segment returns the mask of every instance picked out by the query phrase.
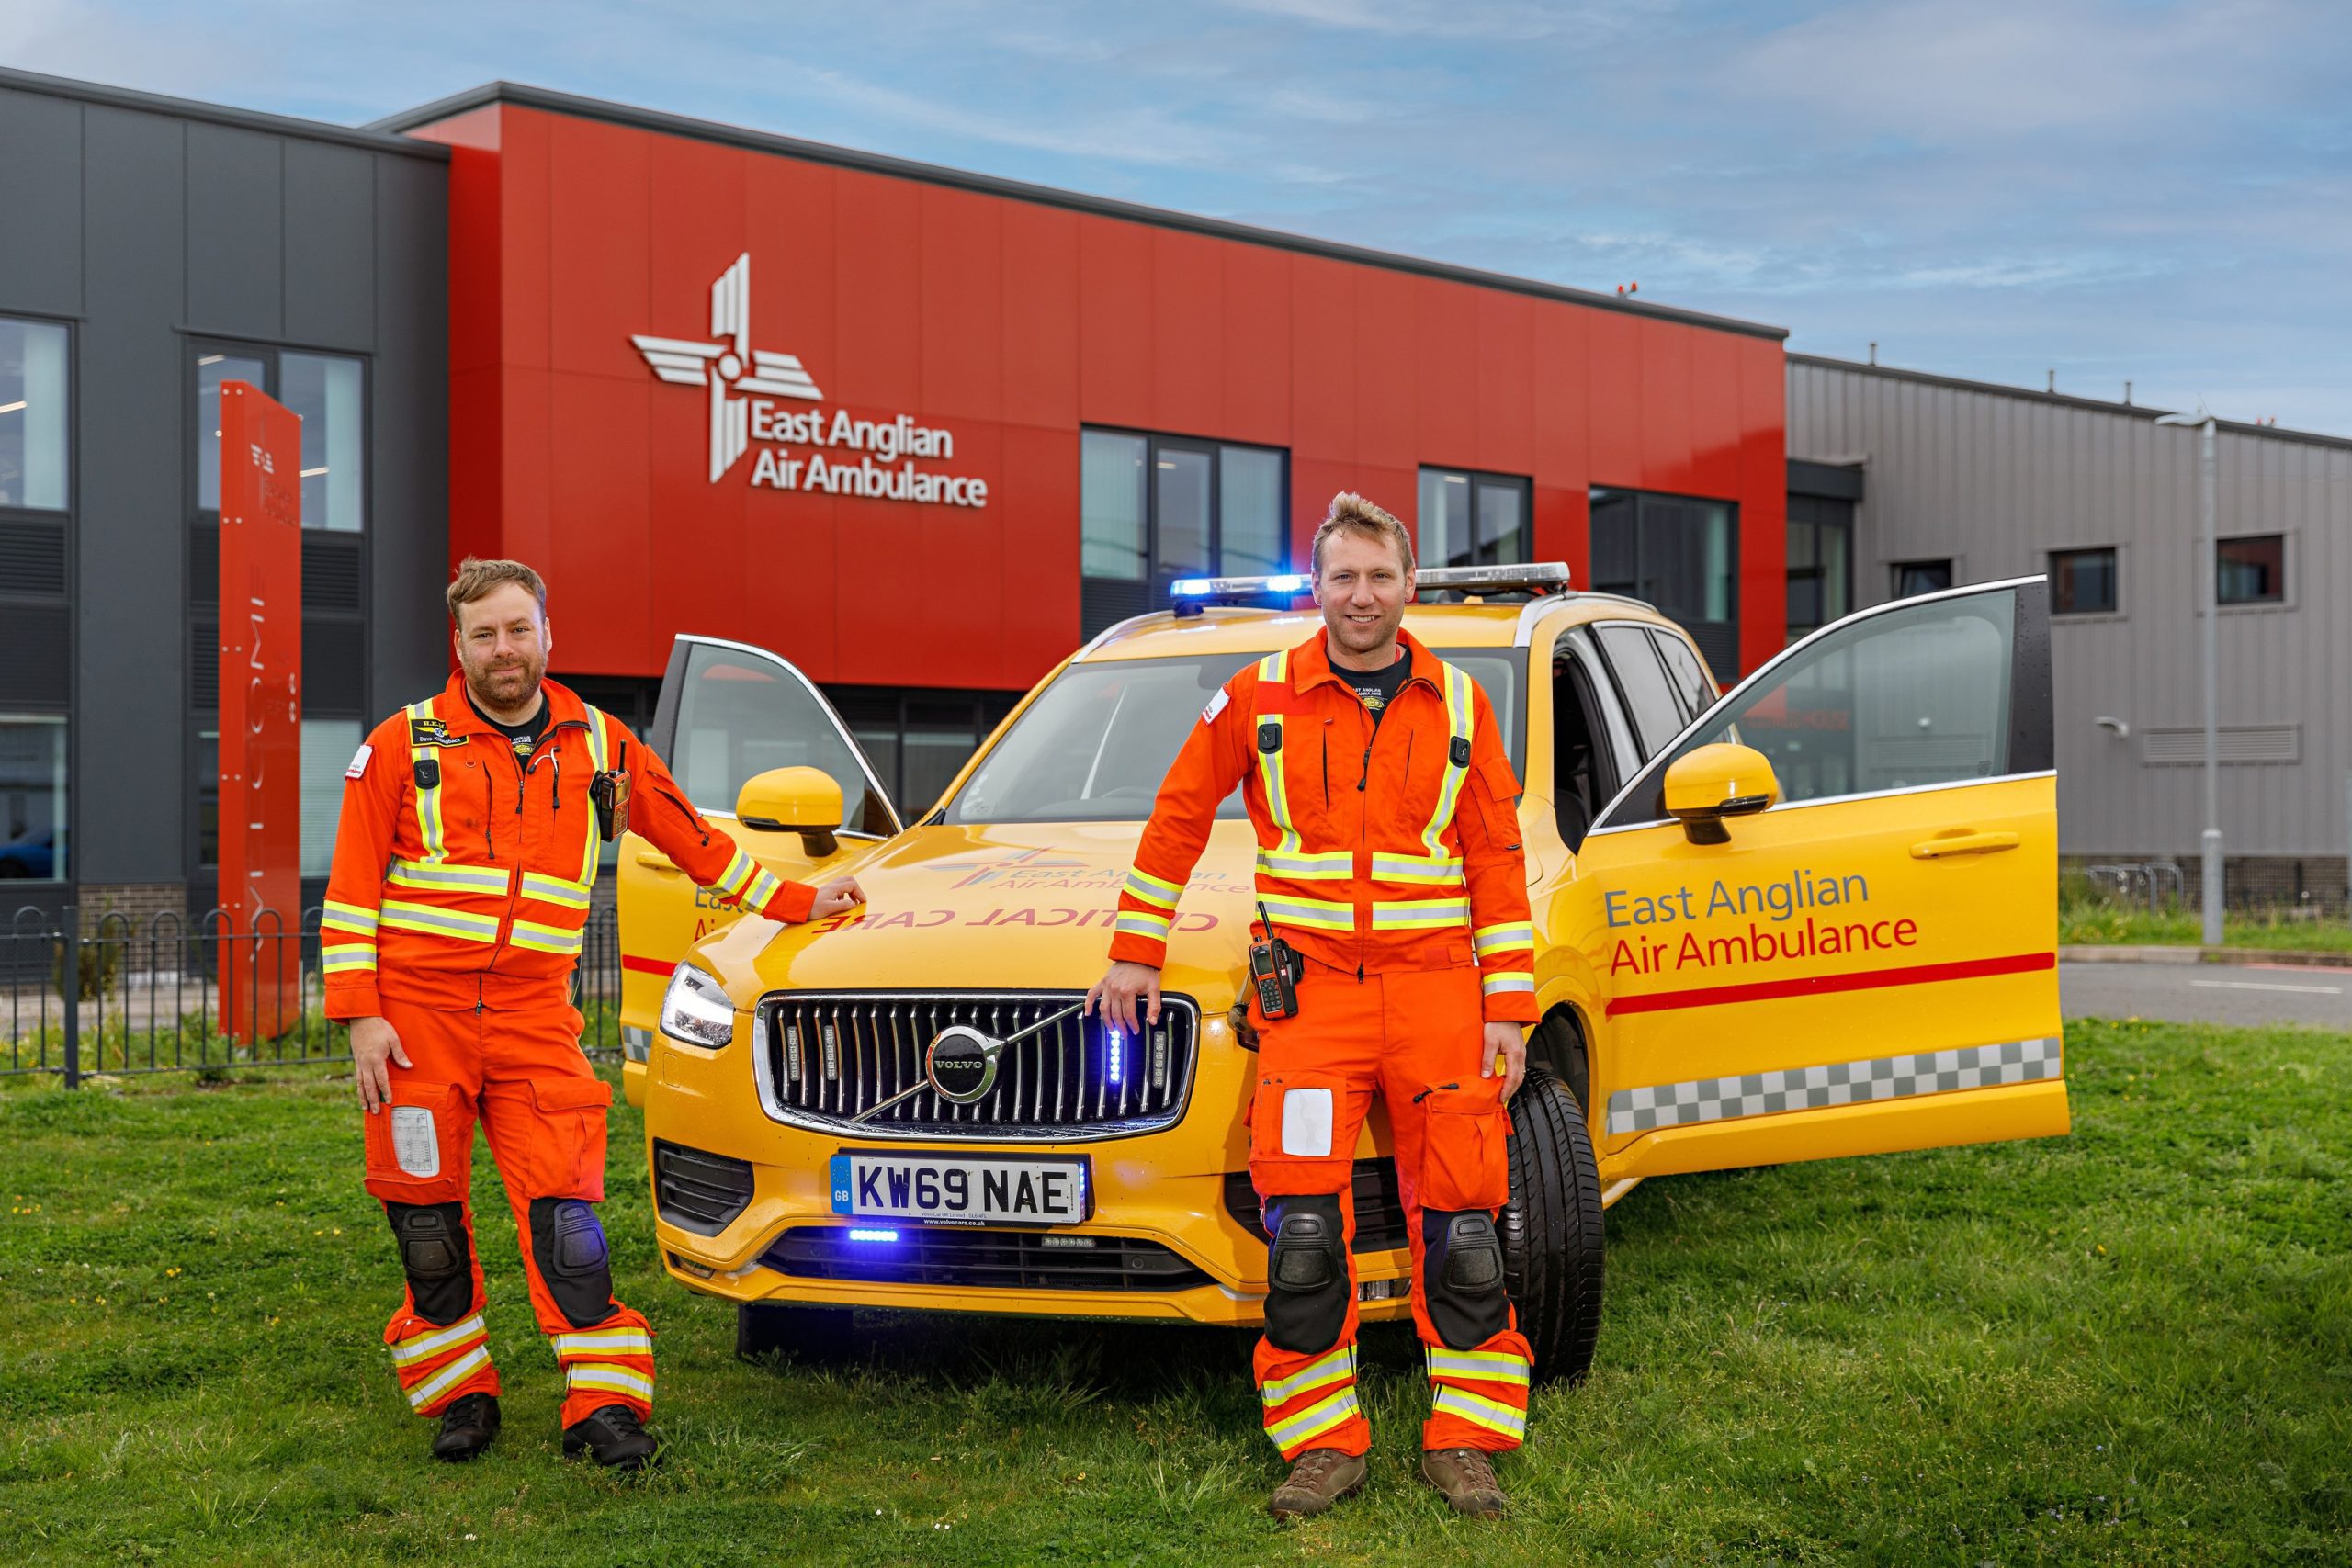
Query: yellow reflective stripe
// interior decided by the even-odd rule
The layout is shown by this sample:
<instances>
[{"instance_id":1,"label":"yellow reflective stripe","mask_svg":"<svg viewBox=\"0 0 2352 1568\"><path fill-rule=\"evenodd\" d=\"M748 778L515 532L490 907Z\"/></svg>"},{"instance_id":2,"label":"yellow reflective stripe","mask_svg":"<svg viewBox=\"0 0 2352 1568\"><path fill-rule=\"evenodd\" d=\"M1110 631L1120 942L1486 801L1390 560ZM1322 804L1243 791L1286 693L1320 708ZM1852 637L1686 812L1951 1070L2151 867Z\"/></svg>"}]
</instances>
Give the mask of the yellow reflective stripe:
<instances>
[{"instance_id":1,"label":"yellow reflective stripe","mask_svg":"<svg viewBox=\"0 0 2352 1568\"><path fill-rule=\"evenodd\" d=\"M1127 910L1119 912L1114 922L1114 933L1133 934L1161 941L1167 940L1170 928L1170 917L1152 914L1143 911Z\"/></svg>"},{"instance_id":2,"label":"yellow reflective stripe","mask_svg":"<svg viewBox=\"0 0 2352 1568\"><path fill-rule=\"evenodd\" d=\"M590 907L591 886L587 884L537 873L525 872L522 880L522 893L525 897L583 910Z\"/></svg>"},{"instance_id":3,"label":"yellow reflective stripe","mask_svg":"<svg viewBox=\"0 0 2352 1568\"><path fill-rule=\"evenodd\" d=\"M1374 905L1372 925L1374 930L1398 930L1432 928L1467 923L1469 908L1466 898L1429 900L1413 899L1385 901Z\"/></svg>"},{"instance_id":4,"label":"yellow reflective stripe","mask_svg":"<svg viewBox=\"0 0 2352 1568\"><path fill-rule=\"evenodd\" d=\"M575 954L582 949L583 936L582 930L578 928L567 929L518 919L514 922L509 940L513 946L561 954Z\"/></svg>"},{"instance_id":5,"label":"yellow reflective stripe","mask_svg":"<svg viewBox=\"0 0 2352 1568\"><path fill-rule=\"evenodd\" d=\"M408 887L480 892L503 896L510 889L509 873L502 868L394 860L386 878L388 885Z\"/></svg>"},{"instance_id":6,"label":"yellow reflective stripe","mask_svg":"<svg viewBox=\"0 0 2352 1568\"><path fill-rule=\"evenodd\" d=\"M413 931L483 942L496 942L499 924L498 918L450 911L431 906L388 900L382 907L382 923L385 928Z\"/></svg>"},{"instance_id":7,"label":"yellow reflective stripe","mask_svg":"<svg viewBox=\"0 0 2352 1568\"><path fill-rule=\"evenodd\" d=\"M1287 852L1261 849L1257 854L1257 870L1265 875L1290 880L1350 880L1353 874L1353 852L1345 851L1335 852Z\"/></svg>"},{"instance_id":8,"label":"yellow reflective stripe","mask_svg":"<svg viewBox=\"0 0 2352 1568\"><path fill-rule=\"evenodd\" d=\"M439 785L427 788L415 786L413 765L418 750L412 738L409 749L411 765L411 786L415 795L418 833L426 861L437 861L446 857L446 829L441 808ZM406 715L413 720L432 717L430 700L409 705Z\"/></svg>"},{"instance_id":9,"label":"yellow reflective stripe","mask_svg":"<svg viewBox=\"0 0 2352 1568\"><path fill-rule=\"evenodd\" d=\"M1261 682L1277 684L1288 684L1287 666L1288 649L1263 657L1259 662L1258 671Z\"/></svg>"},{"instance_id":10,"label":"yellow reflective stripe","mask_svg":"<svg viewBox=\"0 0 2352 1568\"><path fill-rule=\"evenodd\" d=\"M605 1363L574 1362L567 1364L567 1386L571 1389L592 1388L628 1393L650 1402L654 1392L650 1379L628 1368Z\"/></svg>"},{"instance_id":11,"label":"yellow reflective stripe","mask_svg":"<svg viewBox=\"0 0 2352 1568\"><path fill-rule=\"evenodd\" d=\"M1261 785L1267 800L1270 818L1278 834L1275 853L1296 854L1303 840L1291 818L1283 764L1284 750L1279 746L1272 752L1260 748L1255 751ZM1259 714L1258 726L1272 724L1285 733L1284 716Z\"/></svg>"},{"instance_id":12,"label":"yellow reflective stripe","mask_svg":"<svg viewBox=\"0 0 2352 1568\"><path fill-rule=\"evenodd\" d=\"M733 854L718 878L711 886L741 902L746 889L752 885L760 869L748 854L739 848Z\"/></svg>"},{"instance_id":13,"label":"yellow reflective stripe","mask_svg":"<svg viewBox=\"0 0 2352 1568\"><path fill-rule=\"evenodd\" d=\"M1166 911L1173 911L1182 890L1177 885L1131 868L1124 890L1143 902Z\"/></svg>"},{"instance_id":14,"label":"yellow reflective stripe","mask_svg":"<svg viewBox=\"0 0 2352 1568\"><path fill-rule=\"evenodd\" d=\"M1468 771L1467 762L1457 764L1453 760L1456 748L1450 741L1469 739L1474 711L1470 694L1470 680L1466 672L1454 666L1442 663L1442 688L1448 718L1450 739L1445 770L1430 819L1421 837L1430 857L1441 855L1442 832L1453 820L1462 786Z\"/></svg>"},{"instance_id":15,"label":"yellow reflective stripe","mask_svg":"<svg viewBox=\"0 0 2352 1568\"><path fill-rule=\"evenodd\" d=\"M413 1408L421 1409L480 1369L488 1365L491 1358L484 1343L480 1345L438 1371L424 1382L406 1392Z\"/></svg>"},{"instance_id":16,"label":"yellow reflective stripe","mask_svg":"<svg viewBox=\"0 0 2352 1568\"><path fill-rule=\"evenodd\" d=\"M600 1351L611 1354L652 1354L652 1344L649 1332L639 1329L618 1328L564 1333L552 1337L552 1348L558 1358Z\"/></svg>"},{"instance_id":17,"label":"yellow reflective stripe","mask_svg":"<svg viewBox=\"0 0 2352 1568\"><path fill-rule=\"evenodd\" d=\"M1523 949L1532 950L1534 945L1534 932L1531 922L1510 922L1477 928L1474 932L1474 948L1481 958L1491 953Z\"/></svg>"},{"instance_id":18,"label":"yellow reflective stripe","mask_svg":"<svg viewBox=\"0 0 2352 1568\"><path fill-rule=\"evenodd\" d=\"M1461 886L1463 877L1463 862L1459 857L1443 855L1430 856L1386 854L1375 853L1372 858L1373 875L1375 880Z\"/></svg>"},{"instance_id":19,"label":"yellow reflective stripe","mask_svg":"<svg viewBox=\"0 0 2352 1568\"><path fill-rule=\"evenodd\" d=\"M782 883L763 868L756 872L748 892L741 900L746 908L754 911L765 908L768 904L781 890Z\"/></svg>"},{"instance_id":20,"label":"yellow reflective stripe","mask_svg":"<svg viewBox=\"0 0 2352 1568\"><path fill-rule=\"evenodd\" d=\"M322 928L344 931L362 935L371 935L377 929L379 917L377 909L328 899L322 903Z\"/></svg>"},{"instance_id":21,"label":"yellow reflective stripe","mask_svg":"<svg viewBox=\"0 0 2352 1568\"><path fill-rule=\"evenodd\" d=\"M609 765L606 760L610 750L607 716L603 710L591 706L588 710L590 721L589 739L592 768L594 772L605 772ZM602 838L597 829L592 805L587 819L582 862L579 880L582 886L593 885L597 874Z\"/></svg>"},{"instance_id":22,"label":"yellow reflective stripe","mask_svg":"<svg viewBox=\"0 0 2352 1568\"><path fill-rule=\"evenodd\" d=\"M1507 1352L1487 1351L1457 1351L1430 1348L1426 1351L1429 1376L1433 1379L1453 1376L1525 1386L1529 1382L1529 1365L1525 1359Z\"/></svg>"},{"instance_id":23,"label":"yellow reflective stripe","mask_svg":"<svg viewBox=\"0 0 2352 1568\"><path fill-rule=\"evenodd\" d=\"M1288 1379L1261 1386L1261 1403L1268 1407L1279 1405L1312 1389L1356 1374L1355 1346L1347 1346L1329 1353Z\"/></svg>"},{"instance_id":24,"label":"yellow reflective stripe","mask_svg":"<svg viewBox=\"0 0 2352 1568\"><path fill-rule=\"evenodd\" d=\"M1523 1437L1526 1418L1524 1411L1447 1384L1438 1384L1432 1398L1432 1411L1451 1414L1493 1431L1516 1438Z\"/></svg>"},{"instance_id":25,"label":"yellow reflective stripe","mask_svg":"<svg viewBox=\"0 0 2352 1568\"><path fill-rule=\"evenodd\" d=\"M1339 1427L1360 1414L1361 1408L1353 1384L1350 1385L1297 1415L1266 1428L1269 1437L1284 1454Z\"/></svg>"},{"instance_id":26,"label":"yellow reflective stripe","mask_svg":"<svg viewBox=\"0 0 2352 1568\"><path fill-rule=\"evenodd\" d=\"M1351 902L1267 896L1261 899L1270 918L1281 922L1319 929L1351 931L1354 930L1354 907Z\"/></svg>"},{"instance_id":27,"label":"yellow reflective stripe","mask_svg":"<svg viewBox=\"0 0 2352 1568\"><path fill-rule=\"evenodd\" d=\"M473 1340L486 1339L486 1325L482 1314L476 1314L453 1325L441 1327L395 1342L389 1348L396 1365L406 1366Z\"/></svg>"},{"instance_id":28,"label":"yellow reflective stripe","mask_svg":"<svg viewBox=\"0 0 2352 1568\"><path fill-rule=\"evenodd\" d=\"M1487 974L1482 979L1482 996L1518 992L1532 992L1535 988L1533 977L1530 971L1498 971Z\"/></svg>"},{"instance_id":29,"label":"yellow reflective stripe","mask_svg":"<svg viewBox=\"0 0 2352 1568\"><path fill-rule=\"evenodd\" d=\"M378 967L377 949L369 943L323 947L322 951L322 969L323 973L332 974L358 971L375 971Z\"/></svg>"}]
</instances>

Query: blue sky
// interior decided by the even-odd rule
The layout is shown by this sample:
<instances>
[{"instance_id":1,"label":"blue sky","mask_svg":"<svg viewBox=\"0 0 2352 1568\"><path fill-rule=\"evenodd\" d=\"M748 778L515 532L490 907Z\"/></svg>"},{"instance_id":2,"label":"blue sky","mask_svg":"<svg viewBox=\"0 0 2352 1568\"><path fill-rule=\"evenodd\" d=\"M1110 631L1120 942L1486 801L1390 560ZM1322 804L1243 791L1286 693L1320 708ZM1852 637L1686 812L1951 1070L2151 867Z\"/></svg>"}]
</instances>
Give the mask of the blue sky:
<instances>
[{"instance_id":1,"label":"blue sky","mask_svg":"<svg viewBox=\"0 0 2352 1568\"><path fill-rule=\"evenodd\" d=\"M1638 280L1641 298L1788 326L1793 350L1861 358L1876 339L1882 362L1966 377L2115 398L2131 378L2137 400L2352 435L2352 6L2336 0L1903 0L1844 5L1747 0L1536 4L1524 0L1253 0L1147 5L929 0L902 5L573 0L562 5L11 0L0 7L0 62L150 90L355 124L496 77L1601 290Z\"/></svg>"}]
</instances>

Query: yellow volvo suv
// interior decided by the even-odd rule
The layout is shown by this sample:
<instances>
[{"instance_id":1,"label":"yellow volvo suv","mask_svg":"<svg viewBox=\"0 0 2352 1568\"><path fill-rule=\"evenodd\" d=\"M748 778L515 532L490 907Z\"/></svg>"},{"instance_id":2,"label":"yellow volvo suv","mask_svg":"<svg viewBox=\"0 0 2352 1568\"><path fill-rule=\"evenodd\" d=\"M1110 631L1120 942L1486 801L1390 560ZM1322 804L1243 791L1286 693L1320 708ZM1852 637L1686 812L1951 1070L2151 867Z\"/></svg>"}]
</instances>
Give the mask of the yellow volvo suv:
<instances>
[{"instance_id":1,"label":"yellow volvo suv","mask_svg":"<svg viewBox=\"0 0 2352 1568\"><path fill-rule=\"evenodd\" d=\"M689 636L675 642L650 737L695 800L733 800L740 841L779 876L857 875L869 900L854 916L787 928L713 901L642 840L625 840L618 863L628 1098L644 1108L660 1248L681 1284L735 1302L746 1353L841 1332L854 1307L1177 1320L1240 1326L1261 1322L1268 1254L1245 1164L1254 1042L1232 1010L1241 992L1255 838L1236 794L1177 908L1159 1025L1137 1039L1079 1015L1078 1001L1104 967L1116 897L1161 776L1206 701L1240 665L1315 633L1318 616L1287 606L1300 579L1185 582L1178 606L1104 631L1045 677L919 817L902 818L839 716L789 661L752 646ZM2055 957L2056 829L2046 584L2035 578L1959 589L1869 609L1808 636L1722 696L1693 636L1641 602L1567 590L1559 565L1423 571L1409 629L1486 686L1518 770L1542 1015L1512 1112L1510 1283L1544 1377L1577 1376L1589 1362L1600 1312L1602 1209L1645 1178L2066 1132ZM1378 1109L1354 1154L1360 1288L1366 1319L1408 1316L1407 1238Z\"/></svg>"}]
</instances>

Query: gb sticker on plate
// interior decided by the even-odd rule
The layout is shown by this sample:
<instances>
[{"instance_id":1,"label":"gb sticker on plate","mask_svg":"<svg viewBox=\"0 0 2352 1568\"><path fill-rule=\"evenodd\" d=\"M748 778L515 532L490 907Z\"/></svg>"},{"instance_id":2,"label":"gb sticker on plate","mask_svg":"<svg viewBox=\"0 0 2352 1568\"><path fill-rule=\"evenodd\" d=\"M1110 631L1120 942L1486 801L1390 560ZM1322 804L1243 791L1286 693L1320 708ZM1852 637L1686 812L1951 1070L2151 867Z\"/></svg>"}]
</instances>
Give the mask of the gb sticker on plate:
<instances>
[{"instance_id":1,"label":"gb sticker on plate","mask_svg":"<svg viewBox=\"0 0 2352 1568\"><path fill-rule=\"evenodd\" d=\"M440 1155L433 1113L427 1107L397 1104L390 1111L390 1129L396 1163L402 1173L418 1178L432 1178L440 1174Z\"/></svg>"}]
</instances>

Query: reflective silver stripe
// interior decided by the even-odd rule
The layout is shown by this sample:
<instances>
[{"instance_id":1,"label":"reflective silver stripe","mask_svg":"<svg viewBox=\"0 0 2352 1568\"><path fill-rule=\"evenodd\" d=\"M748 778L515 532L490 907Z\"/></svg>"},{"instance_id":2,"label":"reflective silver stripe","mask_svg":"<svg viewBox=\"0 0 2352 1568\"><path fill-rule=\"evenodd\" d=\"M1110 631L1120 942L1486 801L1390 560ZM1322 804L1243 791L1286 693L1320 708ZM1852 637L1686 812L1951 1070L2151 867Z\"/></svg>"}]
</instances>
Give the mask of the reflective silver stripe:
<instances>
[{"instance_id":1,"label":"reflective silver stripe","mask_svg":"<svg viewBox=\"0 0 2352 1568\"><path fill-rule=\"evenodd\" d=\"M517 919L514 923L508 939L513 946L561 954L576 954L582 947L583 932L581 929L569 930Z\"/></svg>"},{"instance_id":2,"label":"reflective silver stripe","mask_svg":"<svg viewBox=\"0 0 2352 1568\"><path fill-rule=\"evenodd\" d=\"M343 931L361 935L371 935L378 928L379 915L376 909L329 899L322 902L322 928Z\"/></svg>"},{"instance_id":3,"label":"reflective silver stripe","mask_svg":"<svg viewBox=\"0 0 2352 1568\"><path fill-rule=\"evenodd\" d=\"M588 709L590 727L589 739L592 770L604 773L609 765L606 760L610 752L607 715L592 705ZM579 880L582 885L593 885L597 874L602 840L592 807L587 819L582 863Z\"/></svg>"},{"instance_id":4,"label":"reflective silver stripe","mask_svg":"<svg viewBox=\"0 0 2352 1568\"><path fill-rule=\"evenodd\" d=\"M653 1348L650 1333L640 1329L623 1328L564 1333L553 1337L551 1342L554 1352L559 1358L599 1352L617 1355L637 1354L651 1355Z\"/></svg>"},{"instance_id":5,"label":"reflective silver stripe","mask_svg":"<svg viewBox=\"0 0 2352 1568\"><path fill-rule=\"evenodd\" d=\"M1429 1375L1433 1381L1450 1376L1525 1386L1530 1381L1528 1361L1506 1352L1477 1351L1466 1352L1433 1348L1425 1350Z\"/></svg>"},{"instance_id":6,"label":"reflective silver stripe","mask_svg":"<svg viewBox=\"0 0 2352 1568\"><path fill-rule=\"evenodd\" d=\"M1361 1408L1353 1384L1279 1424L1267 1426L1268 1436L1285 1454L1312 1438L1330 1431L1360 1414Z\"/></svg>"},{"instance_id":7,"label":"reflective silver stripe","mask_svg":"<svg viewBox=\"0 0 2352 1568\"><path fill-rule=\"evenodd\" d=\"M386 879L389 886L481 892L503 896L510 888L509 874L505 869L394 860Z\"/></svg>"},{"instance_id":8,"label":"reflective silver stripe","mask_svg":"<svg viewBox=\"0 0 2352 1568\"><path fill-rule=\"evenodd\" d=\"M438 861L447 855L446 832L440 803L440 788L437 783L429 788L415 784L415 763L418 749L412 735L408 750L411 765L410 784L415 794L415 814L420 841L427 861ZM430 699L409 705L406 712L412 721L432 717Z\"/></svg>"},{"instance_id":9,"label":"reflective silver stripe","mask_svg":"<svg viewBox=\"0 0 2352 1568\"><path fill-rule=\"evenodd\" d=\"M1525 949L1532 950L1534 945L1534 935L1532 922L1511 922L1479 928L1474 932L1474 946L1477 955L1483 957L1491 953Z\"/></svg>"},{"instance_id":10,"label":"reflective silver stripe","mask_svg":"<svg viewBox=\"0 0 2352 1568\"><path fill-rule=\"evenodd\" d=\"M1256 865L1260 873L1270 877L1289 880L1350 880L1353 874L1353 852L1345 851L1335 852L1289 852L1261 849L1257 853Z\"/></svg>"},{"instance_id":11,"label":"reflective silver stripe","mask_svg":"<svg viewBox=\"0 0 2352 1568\"><path fill-rule=\"evenodd\" d=\"M1469 906L1466 898L1426 900L1385 900L1374 905L1372 913L1373 930L1421 929L1466 924L1469 917Z\"/></svg>"},{"instance_id":12,"label":"reflective silver stripe","mask_svg":"<svg viewBox=\"0 0 2352 1568\"><path fill-rule=\"evenodd\" d=\"M489 1363L490 1356L485 1344L480 1345L438 1371L424 1382L407 1391L407 1397L413 1408L421 1409Z\"/></svg>"},{"instance_id":13,"label":"reflective silver stripe","mask_svg":"<svg viewBox=\"0 0 2352 1568\"><path fill-rule=\"evenodd\" d=\"M1475 713L1467 673L1453 665L1441 663L1442 687L1449 722L1450 742L1441 786L1430 822L1422 836L1426 852L1432 857L1442 853L1442 834L1453 820L1461 788L1468 772L1467 762L1457 764L1453 760L1454 748L1450 741L1469 739Z\"/></svg>"},{"instance_id":14,"label":"reflective silver stripe","mask_svg":"<svg viewBox=\"0 0 2352 1568\"><path fill-rule=\"evenodd\" d=\"M593 1388L629 1393L650 1403L653 1391L652 1380L631 1369L606 1363L573 1362L566 1364L567 1386L571 1389Z\"/></svg>"},{"instance_id":15,"label":"reflective silver stripe","mask_svg":"<svg viewBox=\"0 0 2352 1568\"><path fill-rule=\"evenodd\" d=\"M425 906L388 900L382 907L382 923L386 928L409 930L484 942L496 942L499 920L495 918L458 913Z\"/></svg>"},{"instance_id":16,"label":"reflective silver stripe","mask_svg":"<svg viewBox=\"0 0 2352 1568\"><path fill-rule=\"evenodd\" d=\"M1374 880L1462 886L1464 863L1460 857L1445 855L1429 856L1376 853L1372 856L1372 871Z\"/></svg>"},{"instance_id":17,"label":"reflective silver stripe","mask_svg":"<svg viewBox=\"0 0 2352 1568\"><path fill-rule=\"evenodd\" d=\"M1431 1402L1433 1411L1450 1414L1493 1431L1516 1438L1523 1438L1526 1419L1524 1411L1450 1385L1442 1383L1436 1386Z\"/></svg>"},{"instance_id":18,"label":"reflective silver stripe","mask_svg":"<svg viewBox=\"0 0 2352 1568\"><path fill-rule=\"evenodd\" d=\"M1261 1386L1261 1403L1268 1407L1279 1405L1314 1388L1355 1376L1357 1348L1351 1345L1330 1352L1287 1379Z\"/></svg>"},{"instance_id":19,"label":"reflective silver stripe","mask_svg":"<svg viewBox=\"0 0 2352 1568\"><path fill-rule=\"evenodd\" d=\"M746 908L756 911L764 909L781 890L782 885L777 878L763 869L756 872L748 892L741 900Z\"/></svg>"},{"instance_id":20,"label":"reflective silver stripe","mask_svg":"<svg viewBox=\"0 0 2352 1568\"><path fill-rule=\"evenodd\" d=\"M1181 887L1177 885L1131 868L1124 890L1141 901L1166 912L1174 911L1181 896Z\"/></svg>"},{"instance_id":21,"label":"reflective silver stripe","mask_svg":"<svg viewBox=\"0 0 2352 1568\"><path fill-rule=\"evenodd\" d=\"M2062 1040L2054 1036L1616 1090L1610 1096L1607 1124L1610 1133L1637 1132L1713 1121L2042 1080L2061 1076Z\"/></svg>"},{"instance_id":22,"label":"reflective silver stripe","mask_svg":"<svg viewBox=\"0 0 2352 1568\"><path fill-rule=\"evenodd\" d=\"M1164 941L1169 936L1171 918L1162 915L1153 915L1143 911L1126 910L1119 913L1114 921L1114 933L1132 934Z\"/></svg>"},{"instance_id":23,"label":"reflective silver stripe","mask_svg":"<svg viewBox=\"0 0 2352 1568\"><path fill-rule=\"evenodd\" d=\"M525 872L522 880L522 895L527 898L583 910L590 907L592 888L589 885L537 873Z\"/></svg>"},{"instance_id":24,"label":"reflective silver stripe","mask_svg":"<svg viewBox=\"0 0 2352 1568\"><path fill-rule=\"evenodd\" d=\"M1482 976L1482 996L1518 992L1532 992L1535 988L1532 973L1522 971L1497 971Z\"/></svg>"},{"instance_id":25,"label":"reflective silver stripe","mask_svg":"<svg viewBox=\"0 0 2352 1568\"><path fill-rule=\"evenodd\" d=\"M1270 918L1279 921L1318 929L1350 931L1354 930L1354 908L1352 904L1335 901L1267 896L1261 899Z\"/></svg>"},{"instance_id":26,"label":"reflective silver stripe","mask_svg":"<svg viewBox=\"0 0 2352 1568\"><path fill-rule=\"evenodd\" d=\"M322 949L322 971L328 974L364 970L372 971L378 969L378 954L374 945L356 945L328 946Z\"/></svg>"},{"instance_id":27,"label":"reflective silver stripe","mask_svg":"<svg viewBox=\"0 0 2352 1568\"><path fill-rule=\"evenodd\" d=\"M408 1365L464 1344L469 1340L486 1338L486 1325L482 1314L476 1314L457 1323L396 1342L389 1348L396 1365Z\"/></svg>"}]
</instances>

